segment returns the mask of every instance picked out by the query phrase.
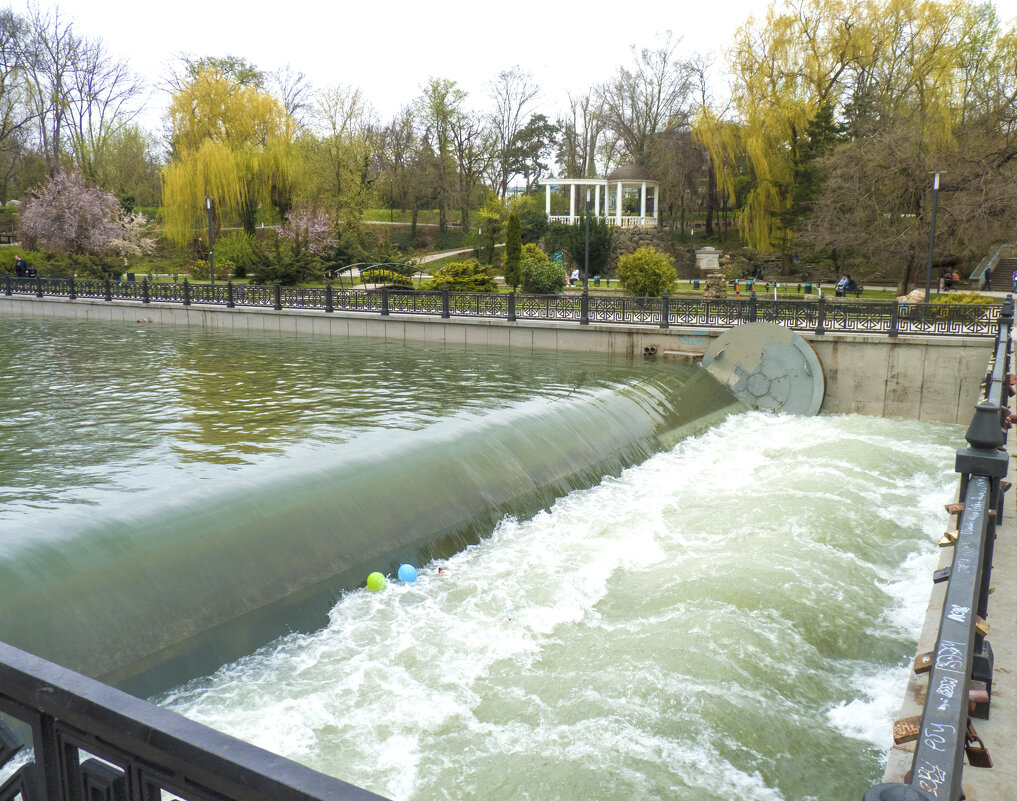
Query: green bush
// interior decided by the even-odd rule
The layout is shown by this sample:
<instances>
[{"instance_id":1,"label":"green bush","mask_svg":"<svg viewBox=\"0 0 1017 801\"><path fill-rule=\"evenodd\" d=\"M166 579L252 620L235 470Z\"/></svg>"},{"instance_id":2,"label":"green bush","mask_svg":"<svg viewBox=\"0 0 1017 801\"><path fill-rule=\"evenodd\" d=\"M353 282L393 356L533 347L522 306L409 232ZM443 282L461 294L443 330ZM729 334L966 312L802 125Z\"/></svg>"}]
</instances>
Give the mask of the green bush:
<instances>
[{"instance_id":1,"label":"green bush","mask_svg":"<svg viewBox=\"0 0 1017 801\"><path fill-rule=\"evenodd\" d=\"M524 293L533 294L559 294L563 289L566 282L566 275L564 265L551 261L545 253L535 245L529 243L523 246L520 268L522 289Z\"/></svg>"},{"instance_id":2,"label":"green bush","mask_svg":"<svg viewBox=\"0 0 1017 801\"><path fill-rule=\"evenodd\" d=\"M451 291L464 292L497 292L497 286L494 280L492 269L479 263L475 258L464 261L454 262L447 264L434 273L428 285L431 290L440 290L446 287Z\"/></svg>"},{"instance_id":3,"label":"green bush","mask_svg":"<svg viewBox=\"0 0 1017 801\"><path fill-rule=\"evenodd\" d=\"M672 259L668 254L651 247L641 247L632 253L620 256L618 260L617 278L628 293L638 297L655 297L676 289L677 274Z\"/></svg>"},{"instance_id":4,"label":"green bush","mask_svg":"<svg viewBox=\"0 0 1017 801\"><path fill-rule=\"evenodd\" d=\"M931 303L931 314L939 319L950 320L958 322L974 322L984 317L988 306L997 302L994 298L984 296L976 292L968 292L964 293L952 293L935 297Z\"/></svg>"},{"instance_id":5,"label":"green bush","mask_svg":"<svg viewBox=\"0 0 1017 801\"><path fill-rule=\"evenodd\" d=\"M246 276L256 263L256 246L254 237L244 232L232 232L216 240L214 247L215 259L217 266L220 260L232 262L234 268L234 275L241 278Z\"/></svg>"},{"instance_id":6,"label":"green bush","mask_svg":"<svg viewBox=\"0 0 1017 801\"><path fill-rule=\"evenodd\" d=\"M412 278L400 272L393 269L378 269L361 271L362 283L377 284L403 289L412 289L413 285Z\"/></svg>"}]
</instances>

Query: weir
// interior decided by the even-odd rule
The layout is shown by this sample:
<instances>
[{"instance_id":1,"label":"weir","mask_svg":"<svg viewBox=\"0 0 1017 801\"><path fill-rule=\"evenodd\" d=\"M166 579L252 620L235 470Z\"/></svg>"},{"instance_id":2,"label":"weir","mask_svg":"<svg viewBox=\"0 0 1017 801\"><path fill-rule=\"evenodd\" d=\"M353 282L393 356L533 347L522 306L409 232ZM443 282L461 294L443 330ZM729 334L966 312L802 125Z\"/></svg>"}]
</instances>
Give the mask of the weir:
<instances>
[{"instance_id":1,"label":"weir","mask_svg":"<svg viewBox=\"0 0 1017 801\"><path fill-rule=\"evenodd\" d=\"M166 677L208 662L221 663L223 642L243 653L302 608L320 617L330 607L344 579L357 584L368 566L446 556L477 540L508 513L525 517L569 491L592 484L673 445L685 434L703 431L738 405L702 371L691 370L677 385L658 379L632 387L593 391L567 402L529 409L523 402L499 422L475 415L394 437L371 435L355 438L313 466L313 480L337 489L330 497L310 496L302 489L309 475L292 476L292 485L276 486L269 502L257 484L221 494L205 509L192 510L173 526L158 509L104 525L96 558L66 559L67 542L38 543L27 550L37 581L23 583L11 597L21 611L31 610L32 583L58 592L54 606L81 612L51 644L67 638L69 652L85 654L97 664L109 660L99 674L137 688L165 686ZM140 628L143 655L105 654L86 643L83 622L112 619L119 626ZM292 539L279 540L278 531L303 529L310 522L322 536L298 541L319 571L306 586L294 589L292 577L307 571L306 563L288 570L297 549ZM187 625L170 633L172 645L154 648L143 622L149 614L165 629L184 617ZM237 615L227 599L246 595L261 604L256 612ZM343 520L342 540L353 536L352 555L336 555L334 521ZM26 626L21 636L29 637L47 622L46 600L38 593L35 626ZM95 771L75 773L72 764L67 775L53 774L66 784L97 782ZM132 759L114 749L98 754L133 773ZM157 785L175 792L173 781L132 783L131 798ZM419 518L399 528L400 508L419 511ZM451 448L462 457L453 470L441 455ZM393 482L378 471L381 463L398 465ZM231 629L257 632L229 643ZM95 745L86 737L68 740L74 748ZM385 488L376 504L366 503L381 483ZM208 587L221 587L223 595L208 596ZM107 775L109 793L119 778ZM213 525L219 533L213 541L206 533ZM3 710L17 709L20 701L9 701ZM75 592L83 593L86 603L78 605ZM76 581L74 573L83 568L85 578ZM140 539L138 530L153 534Z\"/></svg>"}]
</instances>

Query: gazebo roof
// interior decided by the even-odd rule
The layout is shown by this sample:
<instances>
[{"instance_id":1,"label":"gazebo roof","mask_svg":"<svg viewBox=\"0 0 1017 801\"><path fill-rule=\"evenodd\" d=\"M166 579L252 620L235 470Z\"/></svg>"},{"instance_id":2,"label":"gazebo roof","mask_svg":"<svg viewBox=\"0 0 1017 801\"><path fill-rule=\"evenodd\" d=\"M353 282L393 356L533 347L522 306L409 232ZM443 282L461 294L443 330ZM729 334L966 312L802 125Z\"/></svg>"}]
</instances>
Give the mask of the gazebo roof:
<instances>
[{"instance_id":1,"label":"gazebo roof","mask_svg":"<svg viewBox=\"0 0 1017 801\"><path fill-rule=\"evenodd\" d=\"M646 168L635 165L624 165L618 167L608 174L606 180L611 181L641 181L645 180L649 181L653 180L651 173Z\"/></svg>"}]
</instances>

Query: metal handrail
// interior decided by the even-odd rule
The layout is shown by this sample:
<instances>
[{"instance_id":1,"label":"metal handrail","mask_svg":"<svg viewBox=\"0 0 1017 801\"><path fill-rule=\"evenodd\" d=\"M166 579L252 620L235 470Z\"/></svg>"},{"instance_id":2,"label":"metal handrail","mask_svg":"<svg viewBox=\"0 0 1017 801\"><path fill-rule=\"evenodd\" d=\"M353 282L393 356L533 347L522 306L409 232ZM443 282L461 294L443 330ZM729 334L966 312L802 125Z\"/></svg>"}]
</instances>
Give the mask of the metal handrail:
<instances>
[{"instance_id":1,"label":"metal handrail","mask_svg":"<svg viewBox=\"0 0 1017 801\"><path fill-rule=\"evenodd\" d=\"M573 322L583 325L593 324L724 329L747 322L769 321L793 330L821 335L832 332L863 334L990 337L996 334L1001 304L904 304L899 302L828 300L824 295L813 301L763 299L755 295L734 299L519 294L449 292L425 290L333 289L331 284L321 288L192 283L121 282L108 280L23 278L1 276L0 285L4 294L144 303L154 302L243 307L386 313L381 292L386 291L397 313L434 315L448 306L448 316L518 320Z\"/></svg>"},{"instance_id":2,"label":"metal handrail","mask_svg":"<svg viewBox=\"0 0 1017 801\"><path fill-rule=\"evenodd\" d=\"M958 801L962 796L961 782L971 714L969 703L973 680L985 681L990 704L993 656L990 645L976 627L979 618L986 618L996 524L1001 519L1003 484L1010 460L1004 448L1006 404L1008 399L1014 304L1008 295L1002 310L983 395L965 437L969 447L957 451L956 470L960 475L960 497L963 501L935 648L932 653L928 687L910 772L905 783L886 783L868 789L862 801Z\"/></svg>"},{"instance_id":3,"label":"metal handrail","mask_svg":"<svg viewBox=\"0 0 1017 801\"><path fill-rule=\"evenodd\" d=\"M207 727L5 643L0 643L0 712L32 726L34 757L0 787L0 800L22 796L24 801L75 801L101 798L105 801L151 801L160 797L160 790L193 801L384 801L384 798ZM9 761L22 747L12 730L0 723L0 768Z\"/></svg>"}]
</instances>

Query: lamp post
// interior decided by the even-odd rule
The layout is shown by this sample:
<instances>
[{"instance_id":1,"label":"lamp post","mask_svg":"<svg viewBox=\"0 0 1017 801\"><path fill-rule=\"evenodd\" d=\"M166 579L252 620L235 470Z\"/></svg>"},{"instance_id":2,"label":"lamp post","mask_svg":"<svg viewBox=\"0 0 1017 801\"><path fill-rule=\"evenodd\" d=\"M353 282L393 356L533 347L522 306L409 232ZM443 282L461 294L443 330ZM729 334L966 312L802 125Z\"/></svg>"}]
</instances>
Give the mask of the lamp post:
<instances>
[{"instance_id":1,"label":"lamp post","mask_svg":"<svg viewBox=\"0 0 1017 801\"><path fill-rule=\"evenodd\" d=\"M588 294L589 255L590 195L590 189L587 187L586 194L585 223L585 255L583 281L583 294Z\"/></svg>"},{"instance_id":2,"label":"lamp post","mask_svg":"<svg viewBox=\"0 0 1017 801\"><path fill-rule=\"evenodd\" d=\"M925 304L930 303L931 280L937 209L940 178L940 171L934 171L932 201L929 243L927 261L927 268L925 292Z\"/></svg>"},{"instance_id":3,"label":"lamp post","mask_svg":"<svg viewBox=\"0 0 1017 801\"><path fill-rule=\"evenodd\" d=\"M214 250L213 227L213 217L212 202L210 196L205 196L208 221L209 247L209 260L211 284L214 285Z\"/></svg>"}]
</instances>

